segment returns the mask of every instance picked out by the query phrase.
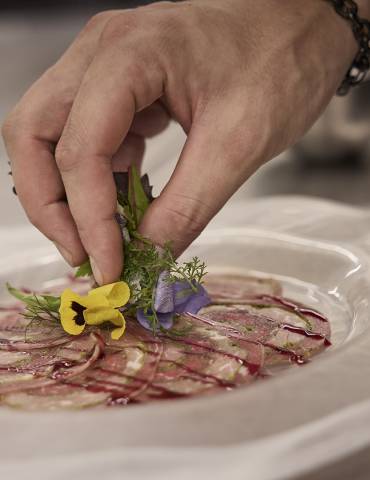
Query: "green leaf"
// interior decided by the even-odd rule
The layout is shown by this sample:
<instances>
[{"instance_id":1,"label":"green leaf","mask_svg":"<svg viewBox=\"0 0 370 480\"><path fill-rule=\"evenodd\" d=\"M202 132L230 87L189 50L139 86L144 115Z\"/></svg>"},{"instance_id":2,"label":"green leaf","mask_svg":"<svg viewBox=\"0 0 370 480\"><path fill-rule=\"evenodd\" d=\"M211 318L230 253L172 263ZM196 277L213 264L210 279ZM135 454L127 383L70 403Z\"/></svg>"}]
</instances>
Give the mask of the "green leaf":
<instances>
[{"instance_id":1,"label":"green leaf","mask_svg":"<svg viewBox=\"0 0 370 480\"><path fill-rule=\"evenodd\" d=\"M128 197L131 209L134 215L136 221L136 225L138 226L146 211L150 203L142 185L140 176L135 166L131 166L129 173L129 192Z\"/></svg>"},{"instance_id":2,"label":"green leaf","mask_svg":"<svg viewBox=\"0 0 370 480\"><path fill-rule=\"evenodd\" d=\"M6 285L8 291L11 295L25 303L29 303L30 302L34 303L36 302L34 294L27 294L24 292L11 286L8 282Z\"/></svg>"},{"instance_id":3,"label":"green leaf","mask_svg":"<svg viewBox=\"0 0 370 480\"><path fill-rule=\"evenodd\" d=\"M10 294L27 305L28 307L35 308L41 308L49 310L53 312L58 312L60 305L60 297L49 295L37 295L32 293L28 294L20 290L13 287L7 282L6 286Z\"/></svg>"},{"instance_id":4,"label":"green leaf","mask_svg":"<svg viewBox=\"0 0 370 480\"><path fill-rule=\"evenodd\" d=\"M125 206L124 208L123 206L123 214L126 219L128 223L128 225L127 226L130 233L130 234L135 231L136 227L136 223L134 218L132 216L129 206Z\"/></svg>"},{"instance_id":5,"label":"green leaf","mask_svg":"<svg viewBox=\"0 0 370 480\"><path fill-rule=\"evenodd\" d=\"M60 297L57 297L49 295L41 295L42 299L45 301L46 305L51 311L55 312L59 312L60 304L61 302Z\"/></svg>"},{"instance_id":6,"label":"green leaf","mask_svg":"<svg viewBox=\"0 0 370 480\"><path fill-rule=\"evenodd\" d=\"M92 271L91 265L89 260L79 266L75 274L75 278L87 276L92 276L93 272Z\"/></svg>"}]
</instances>

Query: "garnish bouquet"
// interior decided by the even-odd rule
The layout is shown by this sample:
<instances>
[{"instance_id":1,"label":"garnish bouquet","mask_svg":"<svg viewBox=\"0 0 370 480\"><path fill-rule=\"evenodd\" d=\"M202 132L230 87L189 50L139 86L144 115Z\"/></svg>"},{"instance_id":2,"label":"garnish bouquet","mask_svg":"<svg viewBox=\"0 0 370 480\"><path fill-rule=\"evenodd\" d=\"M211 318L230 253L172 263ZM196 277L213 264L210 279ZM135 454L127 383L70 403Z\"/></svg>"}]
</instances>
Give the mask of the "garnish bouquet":
<instances>
[{"instance_id":1,"label":"garnish bouquet","mask_svg":"<svg viewBox=\"0 0 370 480\"><path fill-rule=\"evenodd\" d=\"M170 242L162 247L157 246L138 232L139 225L150 204L154 199L147 175L140 177L135 167L131 167L128 172L114 174L117 187L117 209L116 218L122 233L124 256L124 265L118 282L93 288L85 295L80 295L67 287L59 296L47 294L26 293L7 284L10 293L25 304L24 316L31 321L47 321L60 324L65 331L72 335L80 335L87 326L111 325L111 339L119 339L125 332L126 321L137 321L145 328L155 333L172 328L177 315L186 312L194 315L203 307L210 303L209 297L202 284L206 271L205 264L195 257L190 262L178 263L172 254ZM94 282L91 266L88 261L79 267L76 273L77 277L88 276Z\"/></svg>"}]
</instances>

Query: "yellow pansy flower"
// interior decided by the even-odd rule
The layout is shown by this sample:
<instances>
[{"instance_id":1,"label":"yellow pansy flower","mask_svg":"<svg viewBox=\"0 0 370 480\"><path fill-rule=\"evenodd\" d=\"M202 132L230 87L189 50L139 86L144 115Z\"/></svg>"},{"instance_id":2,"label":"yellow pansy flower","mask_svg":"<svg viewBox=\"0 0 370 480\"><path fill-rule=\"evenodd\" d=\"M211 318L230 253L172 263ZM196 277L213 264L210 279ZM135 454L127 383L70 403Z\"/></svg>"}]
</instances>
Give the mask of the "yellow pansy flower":
<instances>
[{"instance_id":1,"label":"yellow pansy flower","mask_svg":"<svg viewBox=\"0 0 370 480\"><path fill-rule=\"evenodd\" d=\"M125 320L123 315L118 309L126 304L130 297L130 291L128 285L124 282L118 282L107 285L93 289L85 296L81 296L69 289L64 290L61 296L61 304L59 310L62 328L71 335L78 335L82 333L86 325L99 325L108 321L117 327L113 329L111 335L112 339L119 339L123 334L125 330Z\"/></svg>"},{"instance_id":2,"label":"yellow pansy flower","mask_svg":"<svg viewBox=\"0 0 370 480\"><path fill-rule=\"evenodd\" d=\"M97 295L105 297L112 308L117 308L121 307L126 304L129 300L130 296L130 290L128 286L124 281L118 282L106 285L93 289L88 292L88 296L91 297Z\"/></svg>"}]
</instances>

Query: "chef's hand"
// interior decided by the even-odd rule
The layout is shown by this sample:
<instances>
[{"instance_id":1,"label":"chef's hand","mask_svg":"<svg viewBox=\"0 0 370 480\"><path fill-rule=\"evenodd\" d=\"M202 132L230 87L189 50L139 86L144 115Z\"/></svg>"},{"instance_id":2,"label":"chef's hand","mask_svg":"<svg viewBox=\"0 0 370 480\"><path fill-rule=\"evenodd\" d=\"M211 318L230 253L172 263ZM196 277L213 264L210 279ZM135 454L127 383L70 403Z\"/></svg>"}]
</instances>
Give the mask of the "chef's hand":
<instances>
[{"instance_id":1,"label":"chef's hand","mask_svg":"<svg viewBox=\"0 0 370 480\"><path fill-rule=\"evenodd\" d=\"M144 148L144 138L160 132L167 124L170 117L179 122L187 134L187 141L171 179L159 197L153 202L142 222L141 231L159 245L171 240L176 254L185 249L229 198L260 165L278 154L298 139L312 124L333 95L357 50L351 30L327 2L319 0L195 0L178 3L164 2L132 10L110 11L94 16L62 57L29 90L10 114L3 127L3 133L19 198L31 222L53 241L71 265L81 264L87 255L91 258L96 280L100 283L112 282L119 276L122 266L121 234L115 220L116 194L112 171L124 170L130 162L140 162Z\"/></svg>"}]
</instances>

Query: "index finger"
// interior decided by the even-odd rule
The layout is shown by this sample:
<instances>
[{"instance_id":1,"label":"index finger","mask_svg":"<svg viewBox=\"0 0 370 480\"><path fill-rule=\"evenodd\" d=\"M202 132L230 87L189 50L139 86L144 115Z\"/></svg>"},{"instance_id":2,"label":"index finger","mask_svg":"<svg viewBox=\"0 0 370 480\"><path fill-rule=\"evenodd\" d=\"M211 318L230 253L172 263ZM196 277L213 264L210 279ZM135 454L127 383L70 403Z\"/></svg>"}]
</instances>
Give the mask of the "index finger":
<instances>
[{"instance_id":1,"label":"index finger","mask_svg":"<svg viewBox=\"0 0 370 480\"><path fill-rule=\"evenodd\" d=\"M115 281L120 275L122 268L122 239L115 217L117 199L111 164L111 160L129 131L135 112L154 102L161 94L161 87L154 89L143 80L138 82L138 78L146 79L147 75L137 75L137 59L132 55L127 55L122 62L122 52L118 52L120 61L115 63L111 48L109 53L97 55L86 74L74 103L56 152L56 159L64 184L70 209L78 230L82 243L90 258L95 278L101 284Z\"/></svg>"}]
</instances>

